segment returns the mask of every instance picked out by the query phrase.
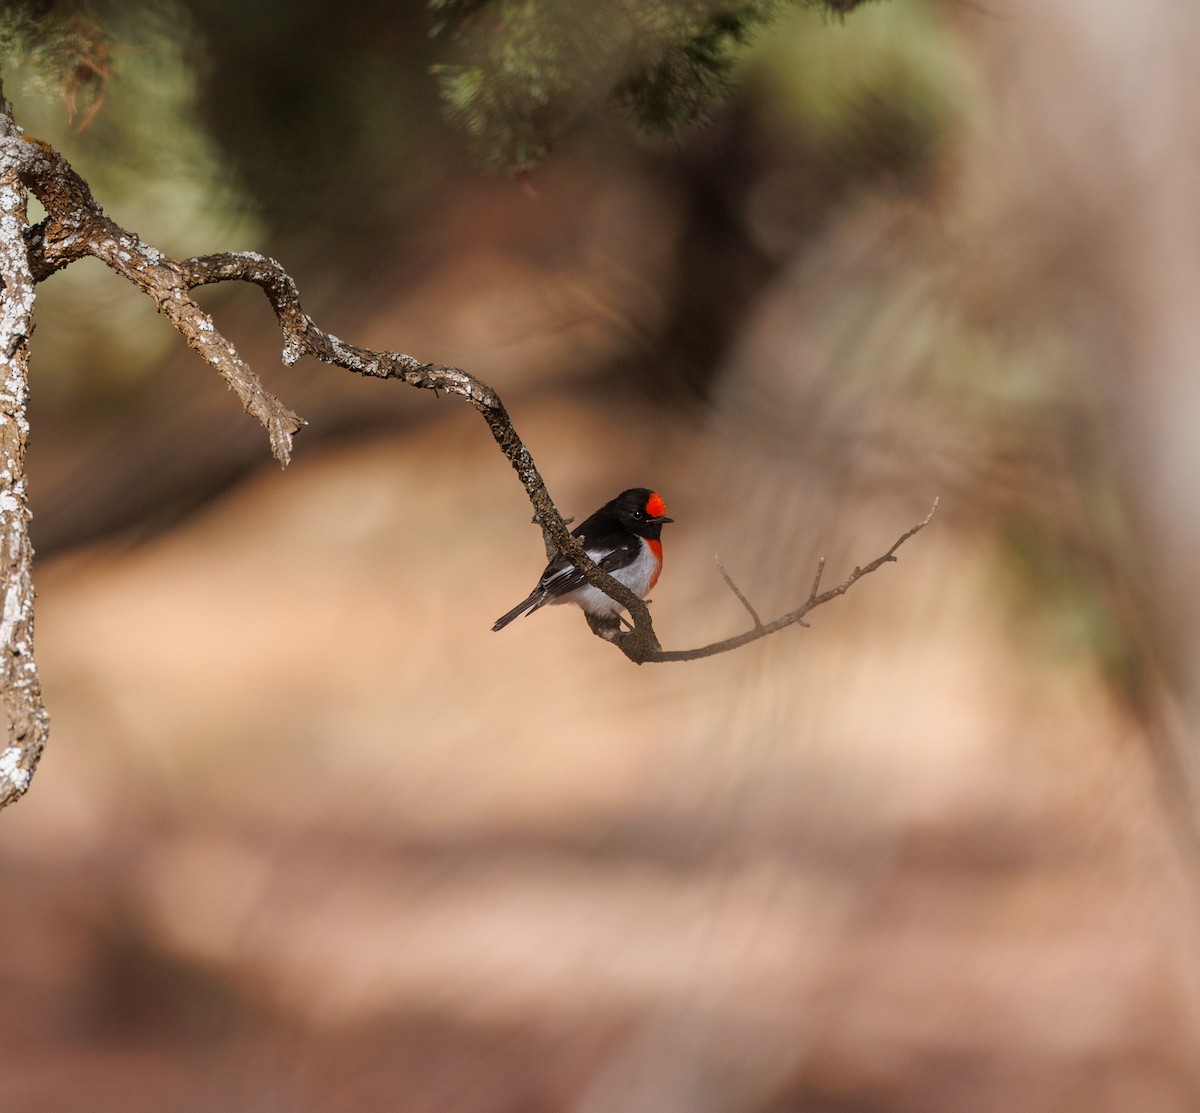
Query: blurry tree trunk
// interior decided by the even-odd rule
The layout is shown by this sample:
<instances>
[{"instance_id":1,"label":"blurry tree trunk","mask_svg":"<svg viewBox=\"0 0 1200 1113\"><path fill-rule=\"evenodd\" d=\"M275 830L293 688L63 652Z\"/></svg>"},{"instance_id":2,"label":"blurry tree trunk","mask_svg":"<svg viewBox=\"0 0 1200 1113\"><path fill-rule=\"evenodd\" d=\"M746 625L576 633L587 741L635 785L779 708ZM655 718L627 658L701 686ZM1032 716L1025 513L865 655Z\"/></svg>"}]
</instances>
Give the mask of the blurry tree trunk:
<instances>
[{"instance_id":1,"label":"blurry tree trunk","mask_svg":"<svg viewBox=\"0 0 1200 1113\"><path fill-rule=\"evenodd\" d=\"M1138 7L1087 0L1058 0L1049 5L1000 4L990 18L965 19L997 112L980 137L980 164L990 167L990 188L999 202L992 244L1007 236L1016 253L1006 274L1033 278L989 293L997 301L1061 297L1079 317L1076 336L1096 338L1085 354L1088 381L1107 407L1111 427L1097 433L1124 495L1137 552L1123 554L1143 627L1138 648L1150 678L1146 698L1163 741L1169 790L1185 789L1188 823L1195 831L1194 802L1200 799L1197 729L1200 723L1200 443L1200 316L1195 308L1200 289L1200 159L1194 140L1200 84L1200 6L1159 0Z\"/></svg>"}]
</instances>

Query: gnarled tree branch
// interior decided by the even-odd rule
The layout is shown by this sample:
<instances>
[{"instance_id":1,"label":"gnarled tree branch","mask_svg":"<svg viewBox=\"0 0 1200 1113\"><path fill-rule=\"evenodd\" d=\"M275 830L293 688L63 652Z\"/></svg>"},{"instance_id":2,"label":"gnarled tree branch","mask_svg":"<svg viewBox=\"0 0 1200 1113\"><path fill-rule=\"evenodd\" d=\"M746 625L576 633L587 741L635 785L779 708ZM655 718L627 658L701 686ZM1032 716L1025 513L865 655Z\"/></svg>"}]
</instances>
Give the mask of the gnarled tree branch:
<instances>
[{"instance_id":1,"label":"gnarled tree branch","mask_svg":"<svg viewBox=\"0 0 1200 1113\"><path fill-rule=\"evenodd\" d=\"M622 584L598 568L588 557L576 538L571 536L542 479L530 453L517 432L498 394L486 383L460 368L424 362L406 354L362 348L345 342L320 328L301 307L297 285L277 261L253 252L219 254L190 259L177 264L190 287L235 279L252 283L264 290L284 335L283 361L293 365L305 353L322 361L373 378L398 379L412 386L462 396L479 412L520 479L533 506L537 520L555 547L594 584L623 606L633 616L638 652L652 653L660 648L646 604Z\"/></svg>"},{"instance_id":2,"label":"gnarled tree branch","mask_svg":"<svg viewBox=\"0 0 1200 1113\"><path fill-rule=\"evenodd\" d=\"M501 449L516 471L544 530L556 547L597 586L623 606L634 619L638 652L648 654L660 648L646 604L623 585L596 567L564 524L529 453L494 389L460 368L423 362L411 356L356 347L319 328L301 308L296 284L278 262L254 252L228 253L176 261L106 216L88 186L60 153L43 141L26 136L13 120L11 106L0 98L0 149L16 168L22 183L40 200L48 215L35 227L24 227L30 270L38 282L80 258L94 256L147 294L189 344L227 381L247 410L267 428L273 454L285 467L290 459L292 437L305 423L265 388L255 373L217 329L212 319L190 295L200 285L235 280L256 284L265 292L284 334L283 362L293 364L304 354L369 377L400 379L411 386L463 396L483 417Z\"/></svg>"},{"instance_id":3,"label":"gnarled tree branch","mask_svg":"<svg viewBox=\"0 0 1200 1113\"><path fill-rule=\"evenodd\" d=\"M802 621L810 611L845 592L855 581L894 558L899 546L928 523L934 511L900 538L885 555L855 571L839 586L818 595L820 570L808 599L796 610L765 625L722 567L722 574L756 624L749 632L693 650L663 651L645 602L594 564L569 531L497 393L488 384L460 368L424 362L406 354L356 347L321 329L301 307L297 285L277 261L252 252L218 254L176 261L123 228L105 214L88 186L61 155L45 142L25 136L0 92L0 277L4 284L0 318L0 465L8 470L0 479L0 587L0 682L9 719L9 745L0 755L0 806L26 790L48 729L32 652L32 591L24 480L26 366L35 284L78 259L92 255L145 293L197 353L216 370L267 431L273 454L285 467L290 458L293 436L305 423L272 394L191 296L195 287L223 281L247 281L263 289L284 335L283 362L291 366L304 354L368 377L399 380L411 386L464 397L480 414L523 485L545 537L593 584L621 605L633 619L631 631L604 623L591 627L636 663L694 660L732 650ZM48 214L38 225L30 227L25 210L25 189L36 195Z\"/></svg>"},{"instance_id":4,"label":"gnarled tree branch","mask_svg":"<svg viewBox=\"0 0 1200 1113\"><path fill-rule=\"evenodd\" d=\"M61 155L45 142L25 136L12 120L10 108L6 103L0 133L6 156L14 159L22 181L47 210L47 217L27 233L30 269L38 282L86 255L97 258L152 298L157 307L197 353L216 370L238 396L244 408L266 427L273 453L283 466L289 461L293 436L304 424L302 420L262 386L260 379L216 328L211 317L189 296L193 285L186 281L179 264L106 216L88 186Z\"/></svg>"}]
</instances>

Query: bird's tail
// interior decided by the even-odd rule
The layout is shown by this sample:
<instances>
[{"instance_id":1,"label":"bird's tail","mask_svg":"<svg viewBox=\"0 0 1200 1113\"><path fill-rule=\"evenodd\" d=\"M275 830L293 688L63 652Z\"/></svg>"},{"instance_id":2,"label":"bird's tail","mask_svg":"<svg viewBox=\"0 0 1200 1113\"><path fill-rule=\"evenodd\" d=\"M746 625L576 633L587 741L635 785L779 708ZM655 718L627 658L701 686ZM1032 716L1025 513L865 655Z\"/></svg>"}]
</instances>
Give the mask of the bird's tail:
<instances>
[{"instance_id":1,"label":"bird's tail","mask_svg":"<svg viewBox=\"0 0 1200 1113\"><path fill-rule=\"evenodd\" d=\"M511 610L496 620L492 628L493 633L501 630L515 619L531 612L543 605L545 598L540 592L535 592L528 597Z\"/></svg>"}]
</instances>

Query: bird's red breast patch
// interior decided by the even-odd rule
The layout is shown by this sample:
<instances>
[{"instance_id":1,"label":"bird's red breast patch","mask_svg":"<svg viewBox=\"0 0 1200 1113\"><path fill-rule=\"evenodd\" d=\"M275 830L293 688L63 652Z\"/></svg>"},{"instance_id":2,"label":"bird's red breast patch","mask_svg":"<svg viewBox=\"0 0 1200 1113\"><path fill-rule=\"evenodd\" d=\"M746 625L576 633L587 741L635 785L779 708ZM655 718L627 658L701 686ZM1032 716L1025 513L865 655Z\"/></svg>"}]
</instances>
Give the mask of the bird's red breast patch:
<instances>
[{"instance_id":1,"label":"bird's red breast patch","mask_svg":"<svg viewBox=\"0 0 1200 1113\"><path fill-rule=\"evenodd\" d=\"M665 516L666 512L665 502L657 492L652 492L646 504L645 510L647 514L653 517L660 517Z\"/></svg>"},{"instance_id":2,"label":"bird's red breast patch","mask_svg":"<svg viewBox=\"0 0 1200 1113\"><path fill-rule=\"evenodd\" d=\"M663 561L663 549L661 540L646 540L646 544L656 559L656 566L651 576L646 589L648 593L655 586L661 573Z\"/></svg>"}]
</instances>

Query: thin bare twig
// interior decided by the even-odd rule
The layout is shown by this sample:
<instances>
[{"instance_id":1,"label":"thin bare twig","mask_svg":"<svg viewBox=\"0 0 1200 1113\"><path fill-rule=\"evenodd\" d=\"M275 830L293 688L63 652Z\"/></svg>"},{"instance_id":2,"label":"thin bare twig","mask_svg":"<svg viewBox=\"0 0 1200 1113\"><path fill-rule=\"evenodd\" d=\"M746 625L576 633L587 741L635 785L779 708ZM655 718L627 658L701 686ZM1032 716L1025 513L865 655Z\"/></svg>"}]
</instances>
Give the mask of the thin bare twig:
<instances>
[{"instance_id":1,"label":"thin bare twig","mask_svg":"<svg viewBox=\"0 0 1200 1113\"><path fill-rule=\"evenodd\" d=\"M819 558L812 588L810 593L810 597L817 594L826 562L826 558L823 556ZM935 500L934 509L937 505L937 500ZM901 540L907 539L903 537Z\"/></svg>"},{"instance_id":2,"label":"thin bare twig","mask_svg":"<svg viewBox=\"0 0 1200 1113\"><path fill-rule=\"evenodd\" d=\"M738 587L728 573L719 555L714 554L719 571L725 582L746 610L755 624L755 628L761 628L763 624L758 614L745 595Z\"/></svg>"},{"instance_id":3,"label":"thin bare twig","mask_svg":"<svg viewBox=\"0 0 1200 1113\"><path fill-rule=\"evenodd\" d=\"M742 634L695 649L675 651L661 650L643 659L645 663L678 662L696 660L737 649L793 625L807 625L803 620L812 610L847 592L852 585L884 564L897 561L896 552L904 543L927 526L934 516L940 500L935 499L931 509L923 519L900 536L888 551L865 566L855 567L849 576L835 587L818 594L819 585L825 562L824 556L820 559L810 596L799 608L767 624L756 623L754 628Z\"/></svg>"}]
</instances>

